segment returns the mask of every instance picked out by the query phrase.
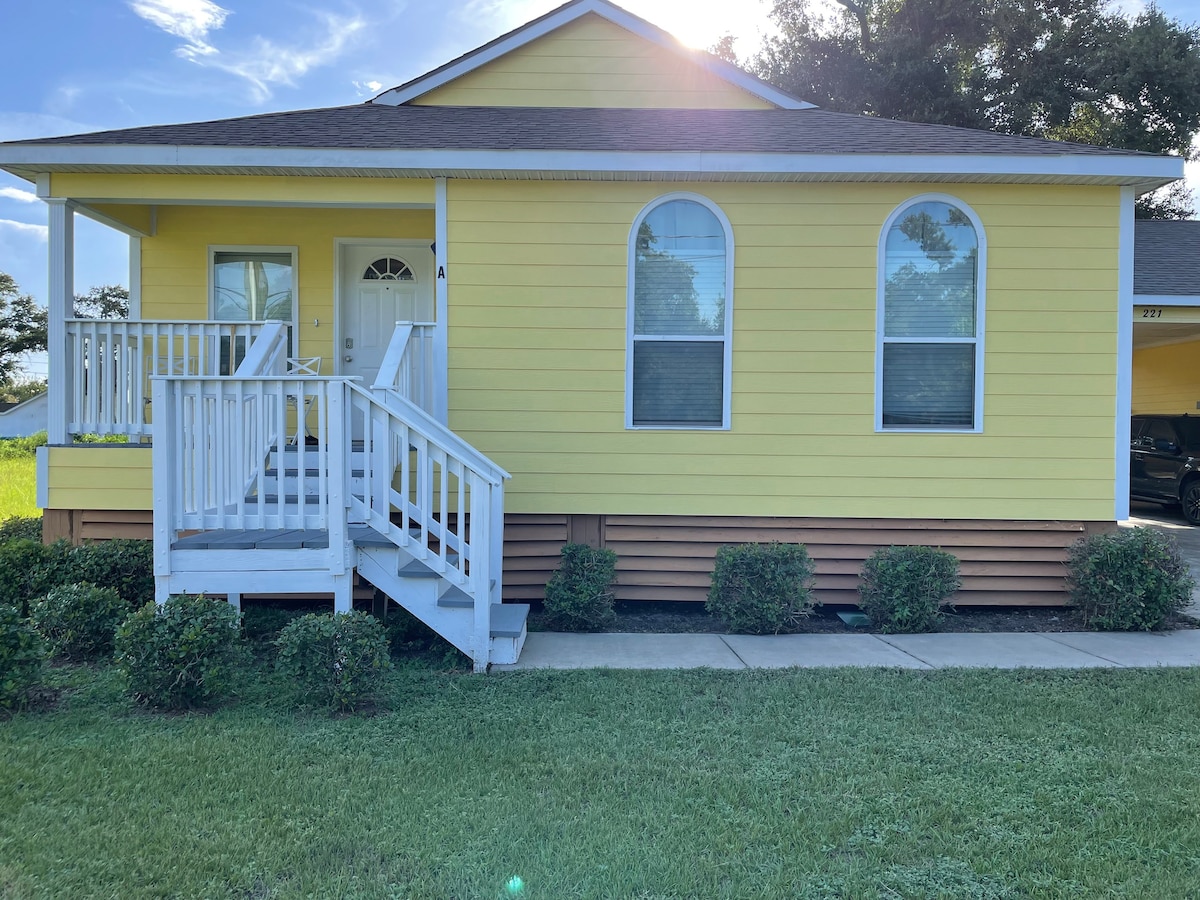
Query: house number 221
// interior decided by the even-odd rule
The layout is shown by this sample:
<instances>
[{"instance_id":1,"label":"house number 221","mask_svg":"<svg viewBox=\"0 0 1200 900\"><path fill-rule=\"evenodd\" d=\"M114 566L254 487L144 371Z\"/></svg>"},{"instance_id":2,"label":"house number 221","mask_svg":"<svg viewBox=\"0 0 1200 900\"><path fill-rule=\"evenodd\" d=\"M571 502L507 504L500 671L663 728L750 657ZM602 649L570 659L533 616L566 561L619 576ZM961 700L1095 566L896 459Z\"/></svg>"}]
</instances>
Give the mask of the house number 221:
<instances>
[{"instance_id":1,"label":"house number 221","mask_svg":"<svg viewBox=\"0 0 1200 900\"><path fill-rule=\"evenodd\" d=\"M1143 308L1142 313L1142 318L1158 318L1162 317L1163 310L1160 308Z\"/></svg>"}]
</instances>

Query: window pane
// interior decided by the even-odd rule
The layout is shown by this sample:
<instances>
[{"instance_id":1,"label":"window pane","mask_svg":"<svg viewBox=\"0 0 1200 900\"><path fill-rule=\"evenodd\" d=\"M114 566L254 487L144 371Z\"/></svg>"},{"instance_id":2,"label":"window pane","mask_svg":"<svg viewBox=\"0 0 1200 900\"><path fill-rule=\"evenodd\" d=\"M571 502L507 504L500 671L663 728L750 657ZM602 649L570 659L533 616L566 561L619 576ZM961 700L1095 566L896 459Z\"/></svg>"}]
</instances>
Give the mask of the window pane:
<instances>
[{"instance_id":1,"label":"window pane","mask_svg":"<svg viewBox=\"0 0 1200 900\"><path fill-rule=\"evenodd\" d=\"M634 297L635 335L723 334L725 330L726 247L724 230L714 213L697 202L676 200L662 204L650 212L639 227L635 249Z\"/></svg>"},{"instance_id":2,"label":"window pane","mask_svg":"<svg viewBox=\"0 0 1200 900\"><path fill-rule=\"evenodd\" d=\"M976 333L977 234L969 219L955 207L938 201L915 204L889 231L886 238L885 279L885 335L893 337L928 336L973 337Z\"/></svg>"},{"instance_id":3,"label":"window pane","mask_svg":"<svg viewBox=\"0 0 1200 900\"><path fill-rule=\"evenodd\" d=\"M974 425L974 364L975 346L971 344L884 344L883 352L883 425L912 428L931 427L970 428Z\"/></svg>"},{"instance_id":4,"label":"window pane","mask_svg":"<svg viewBox=\"0 0 1200 900\"><path fill-rule=\"evenodd\" d=\"M226 321L257 321L272 319L290 322L292 318L292 257L290 253L221 251L214 253L214 319Z\"/></svg>"},{"instance_id":5,"label":"window pane","mask_svg":"<svg viewBox=\"0 0 1200 900\"><path fill-rule=\"evenodd\" d=\"M720 341L694 342L634 341L633 350L633 425L638 426L701 426L720 427L723 423L722 389L723 383L724 344Z\"/></svg>"}]
</instances>

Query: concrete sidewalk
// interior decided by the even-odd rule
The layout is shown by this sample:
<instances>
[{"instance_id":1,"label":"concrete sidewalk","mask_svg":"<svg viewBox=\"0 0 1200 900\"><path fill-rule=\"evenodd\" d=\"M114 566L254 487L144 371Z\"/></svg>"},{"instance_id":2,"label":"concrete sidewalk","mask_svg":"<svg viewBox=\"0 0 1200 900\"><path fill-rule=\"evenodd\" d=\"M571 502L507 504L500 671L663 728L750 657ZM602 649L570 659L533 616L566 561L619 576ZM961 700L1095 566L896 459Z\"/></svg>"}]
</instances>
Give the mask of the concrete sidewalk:
<instances>
[{"instance_id":1,"label":"concrete sidewalk","mask_svg":"<svg viewBox=\"0 0 1200 900\"><path fill-rule=\"evenodd\" d=\"M1200 666L1200 629L1158 633L1075 632L1071 633L939 633L915 635L817 634L762 636L706 634L586 634L531 632L517 664L492 666L493 670L616 668L631 669L680 669L706 667L724 669L802 667L884 667L922 669L963 668L1056 668Z\"/></svg>"}]
</instances>

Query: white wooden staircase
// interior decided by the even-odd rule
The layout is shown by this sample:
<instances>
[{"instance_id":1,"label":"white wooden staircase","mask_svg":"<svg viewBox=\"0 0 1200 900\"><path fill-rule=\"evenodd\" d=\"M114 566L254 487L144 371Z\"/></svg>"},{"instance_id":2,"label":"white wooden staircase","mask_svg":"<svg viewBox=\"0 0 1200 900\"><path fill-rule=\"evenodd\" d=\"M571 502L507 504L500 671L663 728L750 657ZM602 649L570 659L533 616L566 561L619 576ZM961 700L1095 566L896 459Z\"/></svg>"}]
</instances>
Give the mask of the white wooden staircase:
<instances>
[{"instance_id":1,"label":"white wooden staircase","mask_svg":"<svg viewBox=\"0 0 1200 900\"><path fill-rule=\"evenodd\" d=\"M405 354L413 328L399 325L378 381L368 391L351 378L289 375L282 369L287 330L264 328L232 377L165 376L153 379L153 440L156 599L163 603L172 592L226 593L235 604L243 593L333 593L336 611L350 610L354 571L470 656L477 672L493 663L516 662L525 638L527 605L501 603L504 471L411 401L400 381L410 381L412 367Z\"/></svg>"}]
</instances>

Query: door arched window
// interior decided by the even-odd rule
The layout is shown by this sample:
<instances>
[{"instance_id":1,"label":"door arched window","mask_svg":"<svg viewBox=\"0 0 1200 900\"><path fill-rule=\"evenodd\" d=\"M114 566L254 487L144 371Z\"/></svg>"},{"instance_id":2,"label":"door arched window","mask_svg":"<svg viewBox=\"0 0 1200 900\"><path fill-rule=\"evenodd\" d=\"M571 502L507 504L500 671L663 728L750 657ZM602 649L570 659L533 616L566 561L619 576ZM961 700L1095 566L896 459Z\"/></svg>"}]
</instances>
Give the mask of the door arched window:
<instances>
[{"instance_id":1,"label":"door arched window","mask_svg":"<svg viewBox=\"0 0 1200 900\"><path fill-rule=\"evenodd\" d=\"M627 335L627 397L626 426L632 428L728 429L730 410L733 240L729 221L713 202L694 194L670 194L651 202L636 218L630 233Z\"/></svg>"},{"instance_id":2,"label":"door arched window","mask_svg":"<svg viewBox=\"0 0 1200 900\"><path fill-rule=\"evenodd\" d=\"M879 291L877 320L876 423L877 430L982 431L985 244L982 225L973 211L952 197L929 195L912 199L893 212L883 227L879 251Z\"/></svg>"}]
</instances>

